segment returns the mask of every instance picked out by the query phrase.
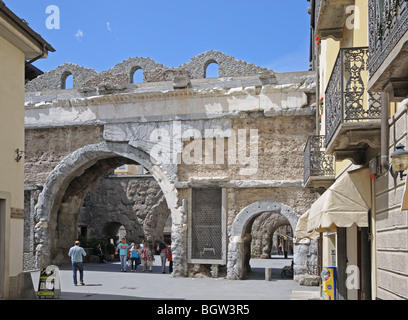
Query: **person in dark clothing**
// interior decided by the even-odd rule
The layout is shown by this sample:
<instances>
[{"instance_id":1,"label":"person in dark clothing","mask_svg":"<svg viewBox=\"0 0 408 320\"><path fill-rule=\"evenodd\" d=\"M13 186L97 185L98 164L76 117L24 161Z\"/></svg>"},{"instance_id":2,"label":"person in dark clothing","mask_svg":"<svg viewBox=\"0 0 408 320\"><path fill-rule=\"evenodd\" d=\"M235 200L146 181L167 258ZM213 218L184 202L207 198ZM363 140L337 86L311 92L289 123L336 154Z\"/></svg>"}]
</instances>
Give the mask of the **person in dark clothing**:
<instances>
[{"instance_id":1,"label":"person in dark clothing","mask_svg":"<svg viewBox=\"0 0 408 320\"><path fill-rule=\"evenodd\" d=\"M100 243L98 243L96 247L94 249L94 253L99 257L100 261L100 263L105 263L106 261L105 255L104 254Z\"/></svg>"},{"instance_id":2,"label":"person in dark clothing","mask_svg":"<svg viewBox=\"0 0 408 320\"><path fill-rule=\"evenodd\" d=\"M162 268L162 273L166 273L165 268L167 256L167 246L164 242L160 242L157 247L157 251L159 252L161 260Z\"/></svg>"}]
</instances>

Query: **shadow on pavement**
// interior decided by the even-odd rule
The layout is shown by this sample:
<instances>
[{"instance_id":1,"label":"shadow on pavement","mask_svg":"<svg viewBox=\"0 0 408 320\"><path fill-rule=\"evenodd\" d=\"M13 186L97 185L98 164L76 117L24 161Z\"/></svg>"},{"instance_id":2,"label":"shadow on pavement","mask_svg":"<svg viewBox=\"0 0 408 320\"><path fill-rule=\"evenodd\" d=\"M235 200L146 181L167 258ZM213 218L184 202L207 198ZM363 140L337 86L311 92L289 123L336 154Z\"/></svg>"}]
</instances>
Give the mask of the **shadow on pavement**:
<instances>
[{"instance_id":1,"label":"shadow on pavement","mask_svg":"<svg viewBox=\"0 0 408 320\"><path fill-rule=\"evenodd\" d=\"M83 263L85 273L87 271L113 272L116 273L121 272L121 267L119 261L109 261L105 263ZM162 274L161 270L161 266L155 264L152 268L152 272L149 272L146 268L146 271L142 272L142 267L140 264L135 271L132 271L128 265L126 273L137 273L156 274L160 275ZM71 264L64 264L58 267L61 270L72 270ZM169 274L168 266L166 264L166 273Z\"/></svg>"},{"instance_id":2,"label":"shadow on pavement","mask_svg":"<svg viewBox=\"0 0 408 320\"><path fill-rule=\"evenodd\" d=\"M264 280L265 282L265 268L261 268L253 267L249 273L246 278L249 280ZM281 272L282 272L280 268L271 268L271 281L282 280L293 280L293 278L291 277L281 277Z\"/></svg>"},{"instance_id":3,"label":"shadow on pavement","mask_svg":"<svg viewBox=\"0 0 408 320\"><path fill-rule=\"evenodd\" d=\"M183 299L154 298L140 297L125 295L98 294L94 293L87 293L67 292L63 292L63 293L60 297L53 299L46 299L48 300L52 300L56 301L61 300L121 300L119 301L128 300L153 300L151 301L160 300L181 300ZM41 300L46 300L44 299L38 299Z\"/></svg>"}]
</instances>

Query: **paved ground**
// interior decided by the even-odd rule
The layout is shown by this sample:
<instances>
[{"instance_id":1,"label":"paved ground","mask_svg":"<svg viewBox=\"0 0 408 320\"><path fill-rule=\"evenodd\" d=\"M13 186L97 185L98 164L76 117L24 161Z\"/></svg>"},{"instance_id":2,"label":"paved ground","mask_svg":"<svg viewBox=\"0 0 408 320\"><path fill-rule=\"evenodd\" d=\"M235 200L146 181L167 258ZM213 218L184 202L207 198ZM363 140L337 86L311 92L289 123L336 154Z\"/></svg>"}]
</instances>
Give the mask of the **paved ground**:
<instances>
[{"instance_id":1,"label":"paved ground","mask_svg":"<svg viewBox=\"0 0 408 320\"><path fill-rule=\"evenodd\" d=\"M223 278L216 279L210 278L175 278L168 274L162 274L158 255L152 273L142 273L140 265L137 272L120 272L120 265L118 261L101 264L84 263L85 273L84 280L85 286L73 286L72 271L69 265L60 267L61 291L60 300L147 300L151 299L158 300L283 300L304 300L318 298L320 288L302 286L290 279L282 279L280 273L283 266L290 265L291 259L275 258L266 260L250 259L252 270L247 280L227 280ZM267 266L272 268L272 281L265 281L265 273L264 268ZM39 272L32 272L32 278L35 290L38 288Z\"/></svg>"}]
</instances>

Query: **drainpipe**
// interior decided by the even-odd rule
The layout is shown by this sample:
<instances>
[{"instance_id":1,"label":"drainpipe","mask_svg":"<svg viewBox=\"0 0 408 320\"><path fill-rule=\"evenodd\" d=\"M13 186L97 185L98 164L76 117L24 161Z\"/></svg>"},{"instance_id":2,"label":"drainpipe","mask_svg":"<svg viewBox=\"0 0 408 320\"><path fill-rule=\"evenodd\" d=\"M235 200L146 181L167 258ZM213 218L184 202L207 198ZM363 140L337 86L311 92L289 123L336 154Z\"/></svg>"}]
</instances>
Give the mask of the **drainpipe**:
<instances>
[{"instance_id":1,"label":"drainpipe","mask_svg":"<svg viewBox=\"0 0 408 320\"><path fill-rule=\"evenodd\" d=\"M381 92L381 165L383 169L386 173L390 168L389 155L389 135L388 112L388 93L386 92Z\"/></svg>"},{"instance_id":2,"label":"drainpipe","mask_svg":"<svg viewBox=\"0 0 408 320\"><path fill-rule=\"evenodd\" d=\"M40 59L45 56L46 52L46 49L44 45L42 47L42 53L36 57L35 57L29 61L26 61L25 64L27 65L32 63L39 59Z\"/></svg>"}]
</instances>

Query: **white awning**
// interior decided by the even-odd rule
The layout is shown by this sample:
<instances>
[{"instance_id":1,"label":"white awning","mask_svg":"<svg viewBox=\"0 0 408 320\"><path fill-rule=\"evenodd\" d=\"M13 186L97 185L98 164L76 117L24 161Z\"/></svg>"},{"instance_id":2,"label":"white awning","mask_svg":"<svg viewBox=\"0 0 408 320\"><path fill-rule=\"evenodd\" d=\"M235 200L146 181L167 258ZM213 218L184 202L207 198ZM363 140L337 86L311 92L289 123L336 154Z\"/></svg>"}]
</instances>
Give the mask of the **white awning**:
<instances>
[{"instance_id":1,"label":"white awning","mask_svg":"<svg viewBox=\"0 0 408 320\"><path fill-rule=\"evenodd\" d=\"M319 232L332 231L336 231L337 227L349 227L355 224L361 227L368 227L368 211L371 207L371 198L370 173L368 168L358 169L359 170L345 172L340 178L335 181L329 189L325 191L319 199L315 201L311 207L307 224L307 232L315 231Z\"/></svg>"},{"instance_id":2,"label":"white awning","mask_svg":"<svg viewBox=\"0 0 408 320\"><path fill-rule=\"evenodd\" d=\"M308 232L307 229L307 224L309 216L310 210L309 208L299 219L294 234L295 238L300 239L307 238L312 240L317 238L319 236L319 232L314 231Z\"/></svg>"}]
</instances>

